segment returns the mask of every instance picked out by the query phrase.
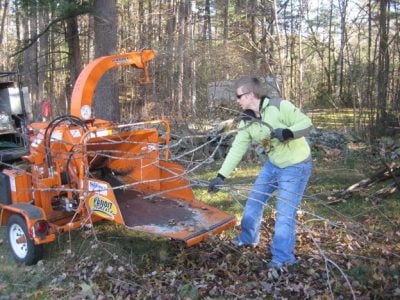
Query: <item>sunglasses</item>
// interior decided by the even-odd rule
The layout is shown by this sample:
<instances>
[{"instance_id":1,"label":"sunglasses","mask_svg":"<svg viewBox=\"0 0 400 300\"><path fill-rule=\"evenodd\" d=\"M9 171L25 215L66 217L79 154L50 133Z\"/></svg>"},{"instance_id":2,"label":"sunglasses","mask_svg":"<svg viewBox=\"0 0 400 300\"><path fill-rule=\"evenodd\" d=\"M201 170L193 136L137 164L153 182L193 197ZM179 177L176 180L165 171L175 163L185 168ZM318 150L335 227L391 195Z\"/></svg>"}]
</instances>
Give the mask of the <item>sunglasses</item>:
<instances>
[{"instance_id":1,"label":"sunglasses","mask_svg":"<svg viewBox=\"0 0 400 300\"><path fill-rule=\"evenodd\" d=\"M243 96L250 93L251 92L246 92L240 95L236 95L237 99L240 100L242 96Z\"/></svg>"}]
</instances>

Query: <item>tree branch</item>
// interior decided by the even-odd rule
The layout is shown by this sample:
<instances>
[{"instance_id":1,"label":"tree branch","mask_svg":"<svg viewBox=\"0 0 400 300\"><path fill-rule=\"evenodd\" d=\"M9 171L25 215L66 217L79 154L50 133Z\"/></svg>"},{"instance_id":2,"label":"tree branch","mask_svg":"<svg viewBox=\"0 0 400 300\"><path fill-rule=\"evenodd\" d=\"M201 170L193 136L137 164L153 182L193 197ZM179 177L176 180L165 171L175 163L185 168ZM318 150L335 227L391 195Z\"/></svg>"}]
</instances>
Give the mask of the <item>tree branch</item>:
<instances>
[{"instance_id":1,"label":"tree branch","mask_svg":"<svg viewBox=\"0 0 400 300\"><path fill-rule=\"evenodd\" d=\"M90 9L85 9L83 10L75 12L77 13L72 13L67 15L61 16L53 20L39 33L35 36L31 38L28 40L26 45L21 49L13 53L9 56L10 58L15 56L29 48L43 35L55 24L68 19L71 18L77 17L77 16L85 14L91 11Z\"/></svg>"}]
</instances>

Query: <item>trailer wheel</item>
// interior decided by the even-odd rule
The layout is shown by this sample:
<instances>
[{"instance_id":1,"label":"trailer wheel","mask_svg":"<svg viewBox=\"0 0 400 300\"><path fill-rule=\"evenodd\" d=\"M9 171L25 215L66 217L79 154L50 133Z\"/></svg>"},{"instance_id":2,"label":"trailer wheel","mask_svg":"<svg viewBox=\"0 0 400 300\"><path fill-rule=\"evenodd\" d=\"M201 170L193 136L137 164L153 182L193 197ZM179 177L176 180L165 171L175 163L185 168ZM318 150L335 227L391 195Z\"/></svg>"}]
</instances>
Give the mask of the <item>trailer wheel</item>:
<instances>
[{"instance_id":1,"label":"trailer wheel","mask_svg":"<svg viewBox=\"0 0 400 300\"><path fill-rule=\"evenodd\" d=\"M43 258L43 245L35 245L33 240L29 238L28 232L27 228L26 223L23 217L19 215L12 215L8 221L8 239L10 248L12 253L14 257L17 262L22 263L26 265L33 265Z\"/></svg>"}]
</instances>

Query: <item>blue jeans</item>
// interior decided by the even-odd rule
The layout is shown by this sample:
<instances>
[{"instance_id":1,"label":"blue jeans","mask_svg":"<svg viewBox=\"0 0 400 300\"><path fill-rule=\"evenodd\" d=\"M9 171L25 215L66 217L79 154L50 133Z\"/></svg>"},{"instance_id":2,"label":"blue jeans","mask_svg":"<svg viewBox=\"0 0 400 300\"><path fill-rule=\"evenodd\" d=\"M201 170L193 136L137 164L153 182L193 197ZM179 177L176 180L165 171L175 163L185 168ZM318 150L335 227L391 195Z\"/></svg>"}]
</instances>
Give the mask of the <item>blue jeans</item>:
<instances>
[{"instance_id":1,"label":"blue jeans","mask_svg":"<svg viewBox=\"0 0 400 300\"><path fill-rule=\"evenodd\" d=\"M312 162L311 160L283 168L276 167L268 159L262 168L248 197L241 224L241 232L238 238L242 243L247 244L258 243L260 238L259 233L261 223L265 204L270 198L271 194L276 190L278 191L277 196L276 213L275 230L271 247L272 261L279 265L286 263L291 264L296 262L294 252L296 237L296 213L312 170Z\"/></svg>"}]
</instances>

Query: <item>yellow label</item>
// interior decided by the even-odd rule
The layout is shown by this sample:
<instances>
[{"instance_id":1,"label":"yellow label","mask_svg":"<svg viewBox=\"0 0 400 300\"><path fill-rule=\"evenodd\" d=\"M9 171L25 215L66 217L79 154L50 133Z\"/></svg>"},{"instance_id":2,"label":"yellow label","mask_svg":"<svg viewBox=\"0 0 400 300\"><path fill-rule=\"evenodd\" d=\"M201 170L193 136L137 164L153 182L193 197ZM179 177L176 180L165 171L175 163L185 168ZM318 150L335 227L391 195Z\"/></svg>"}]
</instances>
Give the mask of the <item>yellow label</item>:
<instances>
[{"instance_id":1,"label":"yellow label","mask_svg":"<svg viewBox=\"0 0 400 300\"><path fill-rule=\"evenodd\" d=\"M107 198L101 196L97 194L96 194L89 199L89 206L93 212L97 214L102 217L114 219L114 217L117 213L117 209L113 202Z\"/></svg>"}]
</instances>

